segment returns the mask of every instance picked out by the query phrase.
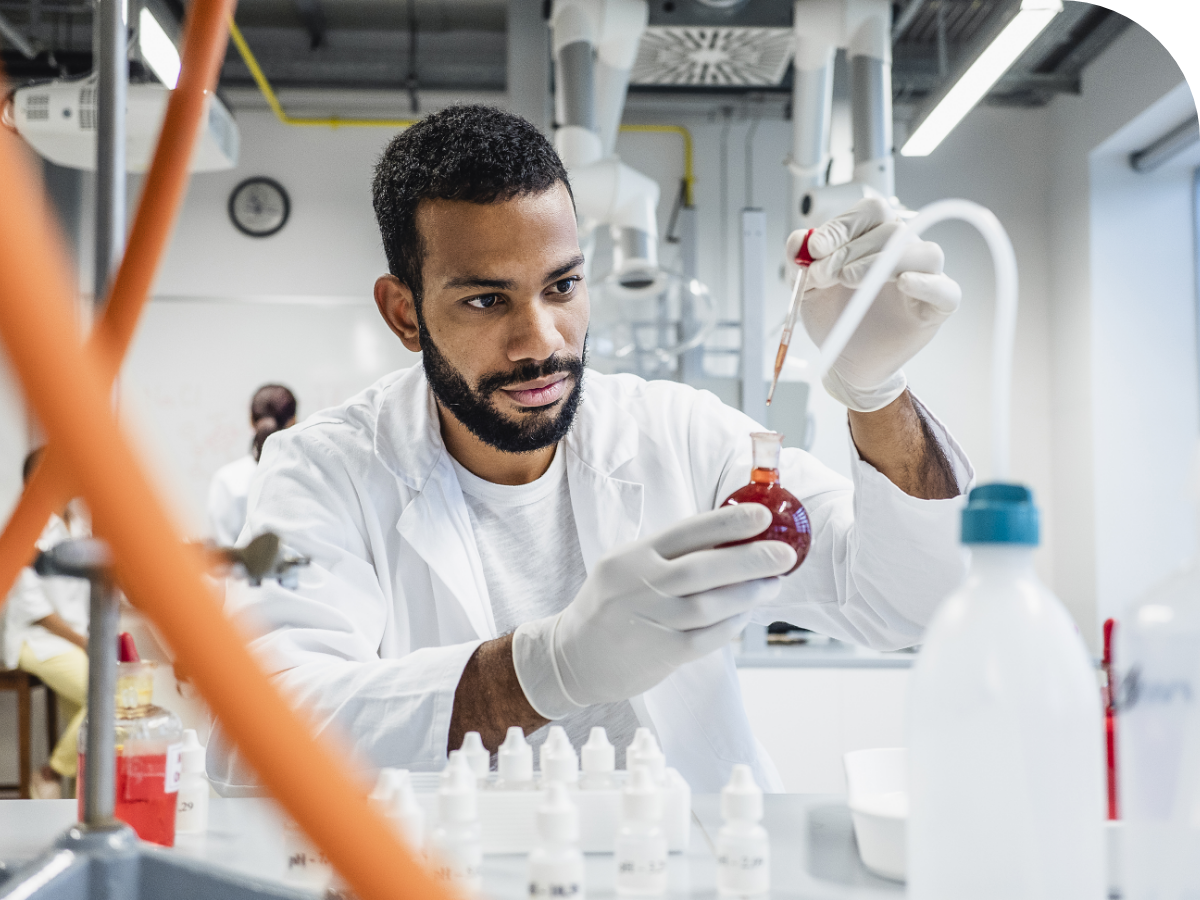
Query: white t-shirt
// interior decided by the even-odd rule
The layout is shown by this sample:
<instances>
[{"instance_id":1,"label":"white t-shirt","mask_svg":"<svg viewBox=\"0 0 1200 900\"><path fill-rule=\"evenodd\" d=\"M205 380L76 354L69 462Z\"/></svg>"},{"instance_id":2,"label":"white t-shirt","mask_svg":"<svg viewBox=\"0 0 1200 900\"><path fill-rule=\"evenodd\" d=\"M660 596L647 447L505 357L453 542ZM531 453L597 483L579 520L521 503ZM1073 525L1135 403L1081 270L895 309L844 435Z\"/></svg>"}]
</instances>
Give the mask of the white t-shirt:
<instances>
[{"instance_id":1,"label":"white t-shirt","mask_svg":"<svg viewBox=\"0 0 1200 900\"><path fill-rule=\"evenodd\" d=\"M498 633L507 635L524 622L557 614L573 600L587 576L577 534L566 475L565 453L558 449L548 470L533 483L514 486L495 484L475 476L451 457L467 505ZM592 726L603 726L616 750L617 768L623 767L626 748L640 723L628 701L592 706L559 720L577 750L587 740ZM548 725L528 736L536 751L548 736Z\"/></svg>"},{"instance_id":2,"label":"white t-shirt","mask_svg":"<svg viewBox=\"0 0 1200 900\"><path fill-rule=\"evenodd\" d=\"M245 524L249 489L257 470L257 463L252 455L247 455L220 468L211 479L208 497L208 510L210 537L220 546L234 546Z\"/></svg>"},{"instance_id":3,"label":"white t-shirt","mask_svg":"<svg viewBox=\"0 0 1200 900\"><path fill-rule=\"evenodd\" d=\"M86 580L58 576L42 577L37 575L31 567L21 569L16 583L8 596L3 613L3 663L5 668L16 668L23 643L40 661L78 649L76 645L34 623L55 612L77 633L86 636L89 622L90 587ZM89 536L87 524L73 520L70 527L60 516L52 515L36 545L39 550L47 550L67 539Z\"/></svg>"}]
</instances>

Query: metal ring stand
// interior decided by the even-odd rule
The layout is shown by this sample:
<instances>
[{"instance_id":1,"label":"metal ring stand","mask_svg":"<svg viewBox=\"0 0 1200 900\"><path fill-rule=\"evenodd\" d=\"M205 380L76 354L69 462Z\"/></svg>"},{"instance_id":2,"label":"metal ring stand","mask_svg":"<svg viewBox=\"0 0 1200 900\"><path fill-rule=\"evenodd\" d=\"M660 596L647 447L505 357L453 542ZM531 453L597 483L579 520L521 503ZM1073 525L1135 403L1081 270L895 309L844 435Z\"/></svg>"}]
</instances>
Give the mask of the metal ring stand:
<instances>
[{"instance_id":1,"label":"metal ring stand","mask_svg":"<svg viewBox=\"0 0 1200 900\"><path fill-rule=\"evenodd\" d=\"M111 571L111 555L106 544L96 539L67 540L38 555L34 567L39 575L83 578L90 582L88 722L86 741L87 776L84 781L83 821L69 828L44 852L0 884L0 900L153 900L186 897L190 900L312 900L311 893L221 870L139 840L131 827L115 818L115 703L119 606ZM265 577L289 584L308 559L284 555L277 536L266 533L244 548L219 549L213 554L214 562L258 585Z\"/></svg>"}]
</instances>

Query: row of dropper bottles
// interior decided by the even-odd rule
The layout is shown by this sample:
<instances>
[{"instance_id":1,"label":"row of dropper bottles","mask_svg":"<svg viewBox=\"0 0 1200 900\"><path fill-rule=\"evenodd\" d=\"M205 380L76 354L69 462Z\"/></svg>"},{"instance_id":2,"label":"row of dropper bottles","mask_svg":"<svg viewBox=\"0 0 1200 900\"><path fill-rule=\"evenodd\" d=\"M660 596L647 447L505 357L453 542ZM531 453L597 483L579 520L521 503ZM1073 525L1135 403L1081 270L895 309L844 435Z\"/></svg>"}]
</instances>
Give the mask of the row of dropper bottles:
<instances>
[{"instance_id":1,"label":"row of dropper bottles","mask_svg":"<svg viewBox=\"0 0 1200 900\"><path fill-rule=\"evenodd\" d=\"M581 750L584 777L579 778L579 760L563 728L553 725L540 753L541 779L535 784L531 750L520 727L510 729L498 753L498 789L531 790L540 785L544 796L536 811L538 842L529 859L529 893L531 897L584 897L584 859L579 844L579 811L570 794L575 790L615 790L615 752L603 728L595 727ZM621 817L614 843L617 893L621 896L656 897L666 894L668 846L662 823L666 761L650 729L639 728L627 750L628 776L621 792ZM428 853L439 877L476 894L482 889L482 831L478 813L477 790L487 780L489 757L477 732L470 732L460 750L451 752L438 789L438 824L430 831ZM722 795L721 807L725 823L718 836L718 892L723 896L753 896L766 893L769 886L769 858L766 831L758 824L762 816L762 795L748 766L737 765ZM406 770L384 769L372 798L414 849L423 849L424 817Z\"/></svg>"}]
</instances>

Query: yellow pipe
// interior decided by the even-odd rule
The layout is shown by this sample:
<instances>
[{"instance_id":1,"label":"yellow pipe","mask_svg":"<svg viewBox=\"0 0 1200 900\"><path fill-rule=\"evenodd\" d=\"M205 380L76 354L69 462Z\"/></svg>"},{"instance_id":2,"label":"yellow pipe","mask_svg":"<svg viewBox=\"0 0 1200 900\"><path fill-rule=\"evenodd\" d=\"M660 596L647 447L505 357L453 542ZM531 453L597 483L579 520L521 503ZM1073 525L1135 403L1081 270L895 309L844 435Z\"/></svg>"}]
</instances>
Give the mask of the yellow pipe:
<instances>
[{"instance_id":1,"label":"yellow pipe","mask_svg":"<svg viewBox=\"0 0 1200 900\"><path fill-rule=\"evenodd\" d=\"M685 127L677 125L651 124L620 125L620 131L625 132L670 133L678 134L683 141L684 157L684 175L683 179L685 188L684 206L693 206L694 167L693 154L693 141L689 130Z\"/></svg>"},{"instance_id":2,"label":"yellow pipe","mask_svg":"<svg viewBox=\"0 0 1200 900\"><path fill-rule=\"evenodd\" d=\"M281 124L297 126L352 127L381 127L406 128L416 123L416 119L358 119L302 117L291 116L284 109L239 28L231 17L229 22L230 34L242 58L260 91ZM694 165L692 136L687 128L677 125L651 124L620 125L620 130L625 132L672 133L679 135L683 141L684 159L684 184L685 188L684 205L691 206L693 201Z\"/></svg>"},{"instance_id":3,"label":"yellow pipe","mask_svg":"<svg viewBox=\"0 0 1200 900\"><path fill-rule=\"evenodd\" d=\"M230 34L243 60L271 109L282 124L296 126L353 127L379 127L406 128L416 123L417 119L357 119L302 117L291 117L283 108L239 28L231 17L229 22Z\"/></svg>"}]
</instances>

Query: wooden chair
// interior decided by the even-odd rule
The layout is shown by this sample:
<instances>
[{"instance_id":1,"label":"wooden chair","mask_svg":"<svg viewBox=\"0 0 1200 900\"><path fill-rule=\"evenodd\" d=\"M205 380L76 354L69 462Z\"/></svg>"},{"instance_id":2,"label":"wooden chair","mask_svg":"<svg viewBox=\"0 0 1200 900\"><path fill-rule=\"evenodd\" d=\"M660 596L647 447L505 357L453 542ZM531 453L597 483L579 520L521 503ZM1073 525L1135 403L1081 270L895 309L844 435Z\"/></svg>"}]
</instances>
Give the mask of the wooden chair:
<instances>
[{"instance_id":1,"label":"wooden chair","mask_svg":"<svg viewBox=\"0 0 1200 900\"><path fill-rule=\"evenodd\" d=\"M53 691L35 676L22 670L0 670L0 691L16 691L18 702L19 783L0 784L0 790L10 791L18 789L20 799L29 799L32 773L31 745L32 725L32 688L43 687L46 705L47 746L52 750L58 738L57 698Z\"/></svg>"}]
</instances>

